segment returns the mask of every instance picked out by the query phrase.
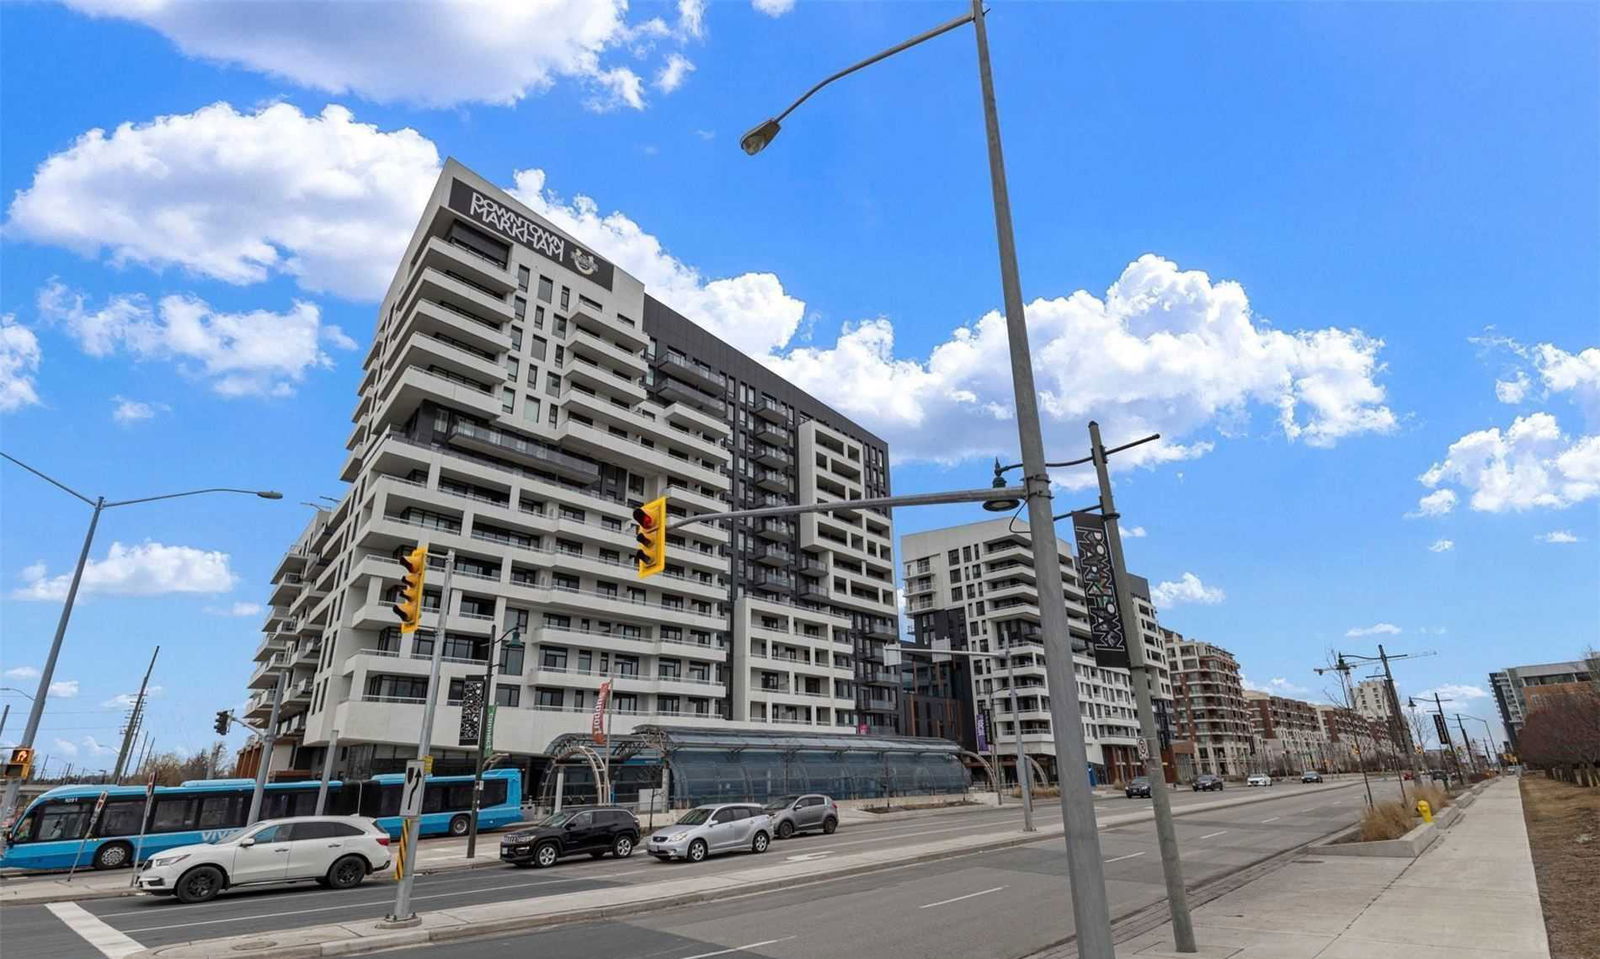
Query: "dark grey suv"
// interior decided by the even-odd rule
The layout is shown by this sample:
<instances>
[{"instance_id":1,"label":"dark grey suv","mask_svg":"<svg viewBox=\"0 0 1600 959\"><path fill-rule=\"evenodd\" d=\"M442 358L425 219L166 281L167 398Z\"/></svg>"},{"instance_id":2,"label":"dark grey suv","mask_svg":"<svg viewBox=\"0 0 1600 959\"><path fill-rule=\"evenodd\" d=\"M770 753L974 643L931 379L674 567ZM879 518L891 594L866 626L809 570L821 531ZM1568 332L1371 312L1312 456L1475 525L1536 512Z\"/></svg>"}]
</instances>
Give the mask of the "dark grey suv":
<instances>
[{"instance_id":1,"label":"dark grey suv","mask_svg":"<svg viewBox=\"0 0 1600 959\"><path fill-rule=\"evenodd\" d=\"M832 834L838 826L838 808L830 797L820 794L807 794L782 797L769 801L763 809L771 818L775 835L780 839L787 839L799 832L819 830L825 834Z\"/></svg>"}]
</instances>

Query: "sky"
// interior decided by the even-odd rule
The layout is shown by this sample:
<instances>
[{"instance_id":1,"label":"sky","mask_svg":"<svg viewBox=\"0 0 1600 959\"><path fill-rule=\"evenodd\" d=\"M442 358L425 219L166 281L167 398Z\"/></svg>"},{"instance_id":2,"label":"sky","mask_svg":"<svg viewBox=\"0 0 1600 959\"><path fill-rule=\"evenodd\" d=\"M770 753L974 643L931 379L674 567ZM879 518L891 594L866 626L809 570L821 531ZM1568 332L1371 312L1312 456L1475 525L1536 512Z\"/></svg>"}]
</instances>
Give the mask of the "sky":
<instances>
[{"instance_id":1,"label":"sky","mask_svg":"<svg viewBox=\"0 0 1600 959\"><path fill-rule=\"evenodd\" d=\"M830 86L795 113L760 157L744 156L738 138L826 74L966 11L962 3L620 2L328 4L74 0L0 3L0 448L93 498L121 499L214 486L282 490L282 501L218 493L105 511L37 743L53 764L109 765L124 703L158 644L149 727L159 749L203 749L215 710L241 705L273 569L320 497L333 497L374 310L444 157L454 156L644 280L651 292L889 440L896 493L978 486L1017 451L974 42L959 29ZM1320 700L1334 685L1312 671L1335 650L1416 654L1395 666L1403 695L1443 688L1453 710L1495 719L1486 674L1507 665L1577 658L1600 633L1600 9L1591 4L1001 3L987 17L1024 294L1050 457L1083 456L1091 418L1113 444L1157 432L1164 438L1123 456L1113 472L1131 569L1152 581L1164 626L1232 649L1252 687ZM12 711L0 742L18 737L91 511L14 465L0 464L0 687ZM969 506L896 511L900 534L987 517ZM1054 475L1063 506L1089 505L1090 472Z\"/></svg>"}]
</instances>

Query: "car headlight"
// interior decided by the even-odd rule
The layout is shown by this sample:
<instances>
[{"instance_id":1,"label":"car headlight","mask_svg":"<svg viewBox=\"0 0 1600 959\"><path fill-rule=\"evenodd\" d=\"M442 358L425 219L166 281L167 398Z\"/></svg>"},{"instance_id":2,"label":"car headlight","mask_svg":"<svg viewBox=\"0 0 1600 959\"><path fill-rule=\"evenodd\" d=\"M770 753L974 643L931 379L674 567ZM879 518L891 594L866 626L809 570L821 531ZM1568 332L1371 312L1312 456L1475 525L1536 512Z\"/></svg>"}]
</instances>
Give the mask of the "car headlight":
<instances>
[{"instance_id":1,"label":"car headlight","mask_svg":"<svg viewBox=\"0 0 1600 959\"><path fill-rule=\"evenodd\" d=\"M188 854L180 854L171 856L155 857L150 860L151 866L159 868L174 865L188 858Z\"/></svg>"},{"instance_id":2,"label":"car headlight","mask_svg":"<svg viewBox=\"0 0 1600 959\"><path fill-rule=\"evenodd\" d=\"M687 838L690 834L687 832L680 832L668 836L668 842L672 842L674 843L679 842Z\"/></svg>"}]
</instances>

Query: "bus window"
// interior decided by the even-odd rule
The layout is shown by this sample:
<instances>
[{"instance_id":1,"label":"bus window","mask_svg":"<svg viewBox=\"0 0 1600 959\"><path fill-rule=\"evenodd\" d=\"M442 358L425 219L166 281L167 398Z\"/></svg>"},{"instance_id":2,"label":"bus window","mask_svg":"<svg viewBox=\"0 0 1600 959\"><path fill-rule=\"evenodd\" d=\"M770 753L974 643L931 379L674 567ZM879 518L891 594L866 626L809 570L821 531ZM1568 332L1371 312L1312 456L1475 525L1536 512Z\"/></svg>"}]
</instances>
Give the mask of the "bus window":
<instances>
[{"instance_id":1,"label":"bus window","mask_svg":"<svg viewBox=\"0 0 1600 959\"><path fill-rule=\"evenodd\" d=\"M80 839L92 812L92 805L61 805L50 803L36 809L16 834L16 842L38 842Z\"/></svg>"},{"instance_id":2,"label":"bus window","mask_svg":"<svg viewBox=\"0 0 1600 959\"><path fill-rule=\"evenodd\" d=\"M440 784L430 784L425 787L422 809L423 813L435 813L443 811L447 808L445 804L447 786Z\"/></svg>"},{"instance_id":3,"label":"bus window","mask_svg":"<svg viewBox=\"0 0 1600 959\"><path fill-rule=\"evenodd\" d=\"M141 797L118 800L109 800L96 827L95 835L103 837L137 835L140 830L140 819L145 809L145 799Z\"/></svg>"},{"instance_id":4,"label":"bus window","mask_svg":"<svg viewBox=\"0 0 1600 959\"><path fill-rule=\"evenodd\" d=\"M174 796L158 796L155 801L149 829L149 833L163 833L189 830L194 828L193 821L194 796L190 794L181 794Z\"/></svg>"},{"instance_id":5,"label":"bus window","mask_svg":"<svg viewBox=\"0 0 1600 959\"><path fill-rule=\"evenodd\" d=\"M447 788L446 801L446 808L452 810L470 809L472 801L473 783L466 783L452 784Z\"/></svg>"},{"instance_id":6,"label":"bus window","mask_svg":"<svg viewBox=\"0 0 1600 959\"><path fill-rule=\"evenodd\" d=\"M326 808L329 815L356 815L359 808L359 791L356 783L348 786L329 786Z\"/></svg>"},{"instance_id":7,"label":"bus window","mask_svg":"<svg viewBox=\"0 0 1600 959\"><path fill-rule=\"evenodd\" d=\"M484 807L503 804L507 801L507 781L503 779L489 779L484 781L481 803Z\"/></svg>"},{"instance_id":8,"label":"bus window","mask_svg":"<svg viewBox=\"0 0 1600 959\"><path fill-rule=\"evenodd\" d=\"M203 795L199 800L198 829L211 829L236 828L244 826L249 797L238 793Z\"/></svg>"},{"instance_id":9,"label":"bus window","mask_svg":"<svg viewBox=\"0 0 1600 959\"><path fill-rule=\"evenodd\" d=\"M368 783L363 790L360 801L361 815L371 818L391 817L399 814L401 796L400 784L379 785L375 783Z\"/></svg>"}]
</instances>

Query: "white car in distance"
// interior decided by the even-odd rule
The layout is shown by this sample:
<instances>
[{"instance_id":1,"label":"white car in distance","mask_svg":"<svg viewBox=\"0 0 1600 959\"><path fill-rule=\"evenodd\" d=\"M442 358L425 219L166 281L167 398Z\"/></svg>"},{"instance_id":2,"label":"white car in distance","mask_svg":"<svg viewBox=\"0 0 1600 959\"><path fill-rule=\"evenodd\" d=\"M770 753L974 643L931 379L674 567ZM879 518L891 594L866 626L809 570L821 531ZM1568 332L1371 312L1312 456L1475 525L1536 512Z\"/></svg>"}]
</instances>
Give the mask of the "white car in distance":
<instances>
[{"instance_id":1,"label":"white car in distance","mask_svg":"<svg viewBox=\"0 0 1600 959\"><path fill-rule=\"evenodd\" d=\"M176 847L153 856L138 876L139 890L159 896L170 895L185 903L206 902L225 889L248 884L311 880L330 888L343 889L358 885L372 872L390 864L390 835L369 818L349 816L318 816L264 820L223 841Z\"/></svg>"},{"instance_id":2,"label":"white car in distance","mask_svg":"<svg viewBox=\"0 0 1600 959\"><path fill-rule=\"evenodd\" d=\"M1273 785L1273 780L1270 775L1257 773L1250 775L1247 780L1247 786L1269 786Z\"/></svg>"}]
</instances>

